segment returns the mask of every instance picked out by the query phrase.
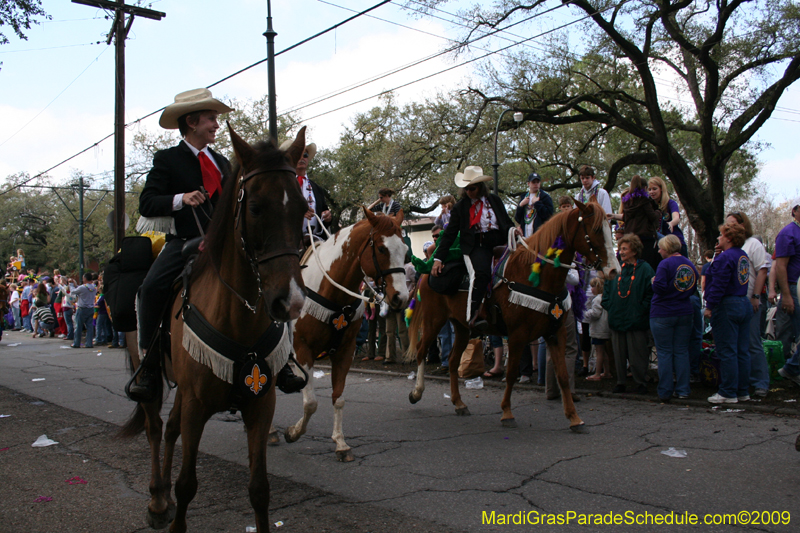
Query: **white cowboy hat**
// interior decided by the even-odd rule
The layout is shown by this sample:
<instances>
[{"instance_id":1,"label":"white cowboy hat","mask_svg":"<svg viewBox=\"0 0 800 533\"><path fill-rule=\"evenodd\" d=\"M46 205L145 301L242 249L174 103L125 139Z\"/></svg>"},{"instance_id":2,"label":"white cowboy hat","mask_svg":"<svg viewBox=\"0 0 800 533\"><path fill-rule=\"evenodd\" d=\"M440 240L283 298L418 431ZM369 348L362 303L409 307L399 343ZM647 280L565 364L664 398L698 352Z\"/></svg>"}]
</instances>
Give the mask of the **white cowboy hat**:
<instances>
[{"instance_id":1,"label":"white cowboy hat","mask_svg":"<svg viewBox=\"0 0 800 533\"><path fill-rule=\"evenodd\" d=\"M483 175L483 171L481 167L475 166L467 166L462 173L456 173L454 180L455 184L460 188L465 188L469 185L492 180L493 178L489 176Z\"/></svg>"},{"instance_id":2,"label":"white cowboy hat","mask_svg":"<svg viewBox=\"0 0 800 533\"><path fill-rule=\"evenodd\" d=\"M313 159L317 150L316 143L311 143L305 146L305 150L309 155L309 164ZM292 139L288 139L281 144L279 148L282 151L287 151L294 141Z\"/></svg>"},{"instance_id":3,"label":"white cowboy hat","mask_svg":"<svg viewBox=\"0 0 800 533\"><path fill-rule=\"evenodd\" d=\"M182 92L175 96L174 103L168 105L162 113L159 122L160 126L165 129L178 129L178 118L186 114L197 111L209 110L221 113L228 113L234 110L213 97L211 91L204 88Z\"/></svg>"}]
</instances>

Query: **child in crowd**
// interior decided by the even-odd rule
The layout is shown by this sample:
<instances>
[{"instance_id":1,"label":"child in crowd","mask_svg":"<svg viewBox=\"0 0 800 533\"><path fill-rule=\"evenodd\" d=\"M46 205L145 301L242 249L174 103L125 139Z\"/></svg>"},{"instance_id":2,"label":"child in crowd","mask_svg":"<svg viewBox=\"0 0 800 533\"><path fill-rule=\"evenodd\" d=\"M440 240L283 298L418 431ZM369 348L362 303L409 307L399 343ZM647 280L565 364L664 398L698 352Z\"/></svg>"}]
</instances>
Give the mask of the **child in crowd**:
<instances>
[{"instance_id":1,"label":"child in crowd","mask_svg":"<svg viewBox=\"0 0 800 533\"><path fill-rule=\"evenodd\" d=\"M560 196L558 203L559 207L559 211L567 211L573 209L573 199L568 196Z\"/></svg>"},{"instance_id":2,"label":"child in crowd","mask_svg":"<svg viewBox=\"0 0 800 533\"><path fill-rule=\"evenodd\" d=\"M602 306L602 297L604 285L604 281L598 278L593 278L590 283L591 289L593 296L591 301L587 304L587 308L584 312L584 320L589 323L591 339L591 343L595 351L595 373L587 377L586 380L597 381L604 378L609 379L613 377L611 373L611 366L605 354L605 344L611 337L608 321L608 313Z\"/></svg>"},{"instance_id":3,"label":"child in crowd","mask_svg":"<svg viewBox=\"0 0 800 533\"><path fill-rule=\"evenodd\" d=\"M439 201L439 205L441 206L441 214L435 219L434 224L443 228L446 227L449 222L450 218L450 212L456 202L454 195L447 195L442 197Z\"/></svg>"}]
</instances>

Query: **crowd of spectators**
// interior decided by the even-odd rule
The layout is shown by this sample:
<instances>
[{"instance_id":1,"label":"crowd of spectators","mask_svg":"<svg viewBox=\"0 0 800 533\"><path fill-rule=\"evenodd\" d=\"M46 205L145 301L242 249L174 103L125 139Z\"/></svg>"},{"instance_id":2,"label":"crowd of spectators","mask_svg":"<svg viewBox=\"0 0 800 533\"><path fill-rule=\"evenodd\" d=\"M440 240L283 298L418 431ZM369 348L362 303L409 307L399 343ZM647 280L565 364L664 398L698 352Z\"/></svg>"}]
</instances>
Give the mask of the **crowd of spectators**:
<instances>
[{"instance_id":1,"label":"crowd of spectators","mask_svg":"<svg viewBox=\"0 0 800 533\"><path fill-rule=\"evenodd\" d=\"M0 322L3 329L28 332L33 338L58 338L71 341L72 348L91 348L105 346L120 348L125 346L125 335L115 331L109 317L108 308L104 298L102 277L92 272L87 272L78 284L73 277L63 276L57 268L51 273L27 269L23 250L18 250L17 255L10 258L4 280L0 283L7 294L5 311Z\"/></svg>"}]
</instances>

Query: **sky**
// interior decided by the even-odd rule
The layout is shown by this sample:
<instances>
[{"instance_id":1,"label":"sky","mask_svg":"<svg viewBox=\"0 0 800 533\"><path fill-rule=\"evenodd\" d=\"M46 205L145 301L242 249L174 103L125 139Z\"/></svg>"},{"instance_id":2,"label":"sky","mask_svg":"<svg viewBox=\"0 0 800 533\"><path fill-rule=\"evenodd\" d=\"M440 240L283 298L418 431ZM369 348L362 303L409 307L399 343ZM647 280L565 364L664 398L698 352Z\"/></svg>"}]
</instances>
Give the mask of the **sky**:
<instances>
[{"instance_id":1,"label":"sky","mask_svg":"<svg viewBox=\"0 0 800 533\"><path fill-rule=\"evenodd\" d=\"M53 18L27 30L28 41L19 40L3 27L11 42L0 47L0 181L18 172L37 174L87 148L114 131L114 47L104 44L112 22L102 10L64 0L43 0L43 8ZM266 1L156 0L142 5L167 14L160 22L136 17L126 44L126 122L131 122L171 103L178 92L209 85L266 57ZM281 113L440 52L463 33L463 28L439 19L416 16L392 2L369 13L384 20L364 16L276 58L277 108ZM444 55L300 110L310 139L322 147L332 147L354 114L379 104L376 94L454 66L464 59ZM761 177L777 200L800 195L793 171L800 167L800 151L796 149L800 131L800 87L795 85L785 94L771 119L756 138L770 146L759 155L763 165ZM377 4L378 0L308 0L272 1L272 11L276 53L345 19L357 12ZM92 176L113 170L113 137L48 173L52 183L65 183L77 170ZM477 74L469 64L397 90L394 94L401 105L433 95L437 91L466 86ZM267 91L266 62L211 89L215 96L243 100L261 98ZM138 130L158 132L158 114L127 128L128 142ZM574 18L564 9L562 21ZM441 12L441 18L454 18Z\"/></svg>"}]
</instances>

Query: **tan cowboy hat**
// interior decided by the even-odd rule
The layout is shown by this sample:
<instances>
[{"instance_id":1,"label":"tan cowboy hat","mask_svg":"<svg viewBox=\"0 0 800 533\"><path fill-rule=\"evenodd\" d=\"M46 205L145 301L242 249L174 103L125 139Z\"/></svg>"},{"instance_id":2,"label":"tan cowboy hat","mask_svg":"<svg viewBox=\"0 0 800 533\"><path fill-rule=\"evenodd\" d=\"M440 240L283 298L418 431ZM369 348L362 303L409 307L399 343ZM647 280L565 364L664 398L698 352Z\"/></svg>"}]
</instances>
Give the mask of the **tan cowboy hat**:
<instances>
[{"instance_id":1,"label":"tan cowboy hat","mask_svg":"<svg viewBox=\"0 0 800 533\"><path fill-rule=\"evenodd\" d=\"M178 129L178 118L186 114L197 111L209 110L221 113L228 113L234 110L213 97L211 91L204 88L182 92L175 96L174 103L168 105L162 113L159 122L160 126L165 129Z\"/></svg>"},{"instance_id":2,"label":"tan cowboy hat","mask_svg":"<svg viewBox=\"0 0 800 533\"><path fill-rule=\"evenodd\" d=\"M309 155L309 164L313 159L317 150L316 143L311 143L305 146L305 150ZM287 151L294 141L292 139L288 139L281 144L279 148L282 151Z\"/></svg>"},{"instance_id":3,"label":"tan cowboy hat","mask_svg":"<svg viewBox=\"0 0 800 533\"><path fill-rule=\"evenodd\" d=\"M456 173L454 180L455 184L460 188L465 188L469 185L492 180L493 178L489 176L483 175L483 171L481 167L475 166L467 166L462 173Z\"/></svg>"}]
</instances>

